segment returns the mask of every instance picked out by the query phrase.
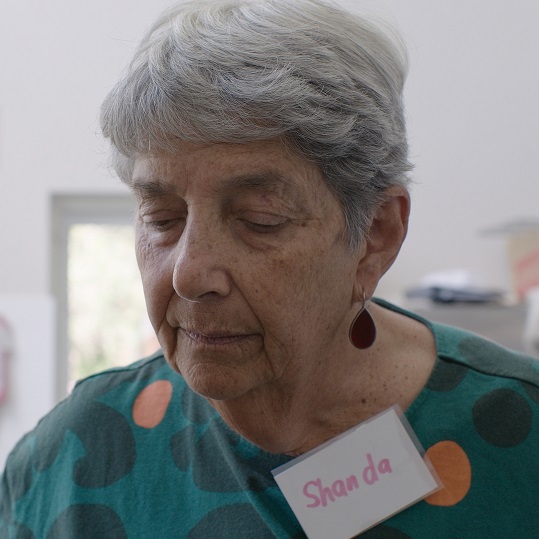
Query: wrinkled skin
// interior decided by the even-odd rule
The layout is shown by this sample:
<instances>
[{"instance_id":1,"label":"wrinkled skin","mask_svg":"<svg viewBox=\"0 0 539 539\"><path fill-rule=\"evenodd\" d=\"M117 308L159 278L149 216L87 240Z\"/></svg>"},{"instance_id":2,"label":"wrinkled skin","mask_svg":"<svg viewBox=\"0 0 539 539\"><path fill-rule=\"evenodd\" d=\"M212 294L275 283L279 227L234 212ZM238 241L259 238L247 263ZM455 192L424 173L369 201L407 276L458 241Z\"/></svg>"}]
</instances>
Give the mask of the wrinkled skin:
<instances>
[{"instance_id":1,"label":"wrinkled skin","mask_svg":"<svg viewBox=\"0 0 539 539\"><path fill-rule=\"evenodd\" d=\"M360 306L363 289L370 297L378 280L395 258L405 234L409 199L402 190L388 196L389 203L371 228L370 240L352 251L347 245L343 212L316 165L296 154L277 139L243 144L196 144L179 141L174 155L137 156L131 183L138 202L136 247L149 315L166 357L173 369L182 375L193 390L209 399L231 427L271 451L299 445L297 441L273 444L276 434L292 422L299 431L312 432L322 420L316 417L316 407L331 409L340 404L348 406L343 379L352 375L348 362L356 369L358 352L348 340L349 326ZM338 421L337 431L347 422ZM335 391L344 394L335 400Z\"/></svg>"}]
</instances>

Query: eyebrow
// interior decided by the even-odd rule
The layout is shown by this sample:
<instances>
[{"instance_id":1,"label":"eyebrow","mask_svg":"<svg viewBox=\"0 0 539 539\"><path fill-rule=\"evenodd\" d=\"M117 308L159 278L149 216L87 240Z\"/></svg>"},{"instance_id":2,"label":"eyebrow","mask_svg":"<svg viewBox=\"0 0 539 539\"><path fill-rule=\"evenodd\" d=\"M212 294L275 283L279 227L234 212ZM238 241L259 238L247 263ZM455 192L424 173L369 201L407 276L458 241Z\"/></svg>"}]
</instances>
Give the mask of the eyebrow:
<instances>
[{"instance_id":1,"label":"eyebrow","mask_svg":"<svg viewBox=\"0 0 539 539\"><path fill-rule=\"evenodd\" d=\"M144 199L156 199L170 194L174 191L173 187L156 180L149 180L135 179L130 187L137 197Z\"/></svg>"},{"instance_id":2,"label":"eyebrow","mask_svg":"<svg viewBox=\"0 0 539 539\"><path fill-rule=\"evenodd\" d=\"M264 171L230 177L223 181L219 188L225 191L260 190L264 189L284 195L296 194L297 190L292 182L283 176L277 171L273 169L269 169Z\"/></svg>"},{"instance_id":3,"label":"eyebrow","mask_svg":"<svg viewBox=\"0 0 539 539\"><path fill-rule=\"evenodd\" d=\"M244 174L227 178L219 183L218 190L226 192L230 191L257 190L266 189L270 191L278 193L283 196L296 196L299 194L293 183L284 177L277 170L271 169L259 172ZM166 196L175 193L175 186L162 181L151 179L152 180L135 179L131 185L131 188L138 197L145 199L154 199Z\"/></svg>"}]
</instances>

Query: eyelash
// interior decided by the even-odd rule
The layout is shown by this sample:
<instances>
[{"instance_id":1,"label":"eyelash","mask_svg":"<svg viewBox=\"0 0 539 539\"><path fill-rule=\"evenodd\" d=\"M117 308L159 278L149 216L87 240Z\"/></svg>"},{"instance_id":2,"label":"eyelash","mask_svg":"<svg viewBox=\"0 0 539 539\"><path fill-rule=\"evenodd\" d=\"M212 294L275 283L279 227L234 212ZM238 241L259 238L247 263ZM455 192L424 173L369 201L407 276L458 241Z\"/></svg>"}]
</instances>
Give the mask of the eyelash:
<instances>
[{"instance_id":1,"label":"eyelash","mask_svg":"<svg viewBox=\"0 0 539 539\"><path fill-rule=\"evenodd\" d=\"M287 224L288 220L284 219L275 223L261 223L241 216L238 220L251 231L260 234L268 234L275 233L282 229ZM144 221L147 227L161 233L166 232L174 228L179 222L185 220L182 218L173 218L169 219L160 219ZM275 219L279 219L276 215Z\"/></svg>"},{"instance_id":2,"label":"eyelash","mask_svg":"<svg viewBox=\"0 0 539 539\"><path fill-rule=\"evenodd\" d=\"M174 226L181 219L166 219L168 220L163 220L151 221L147 222L147 225L152 228L158 231L166 231Z\"/></svg>"},{"instance_id":3,"label":"eyelash","mask_svg":"<svg viewBox=\"0 0 539 539\"><path fill-rule=\"evenodd\" d=\"M273 233L278 231L286 225L286 221L281 222L276 224L264 224L253 222L254 221L243 220L244 223L252 230L258 233L265 234Z\"/></svg>"}]
</instances>

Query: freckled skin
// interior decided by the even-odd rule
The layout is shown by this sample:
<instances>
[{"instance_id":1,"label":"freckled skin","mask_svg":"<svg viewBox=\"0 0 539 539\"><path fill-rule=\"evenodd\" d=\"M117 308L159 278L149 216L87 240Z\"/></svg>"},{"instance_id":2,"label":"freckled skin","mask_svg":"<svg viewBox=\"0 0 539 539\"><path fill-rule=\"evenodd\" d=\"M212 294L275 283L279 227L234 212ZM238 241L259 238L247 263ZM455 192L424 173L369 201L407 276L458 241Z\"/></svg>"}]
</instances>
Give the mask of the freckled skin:
<instances>
[{"instance_id":1,"label":"freckled skin","mask_svg":"<svg viewBox=\"0 0 539 539\"><path fill-rule=\"evenodd\" d=\"M208 398L231 427L268 450L294 449L298 440L277 440L287 425L294 423L298 438L324 438L310 433L318 428L317 409L336 406L331 376L333 372L340 406L349 407L342 380L352 377L348 362L357 369L357 353L348 340L349 326L358 309L363 286L369 295L395 255L401 242L394 248L378 248L375 234L371 253L366 243L354 251L349 250L344 234L344 217L339 202L329 190L318 167L285 147L280 141L274 140L237 145L227 144L208 145L179 142L175 154L136 158L132 181L138 204L136 247L149 315L166 357L173 368L182 375L193 390Z\"/></svg>"},{"instance_id":2,"label":"freckled skin","mask_svg":"<svg viewBox=\"0 0 539 539\"><path fill-rule=\"evenodd\" d=\"M260 143L246 146L186 146L175 158L137 159L134 177L157 177L172 188L172 192L151 203L141 200L141 215L137 228L138 255L152 321L169 360L195 390L208 397L219 399L233 398L263 385L276 383L286 374L287 383L304 366L330 350L332 341L341 341L342 324L352 306L352 292L356 262L343 241L344 220L339 205L326 186L319 170L310 163L290 154L277 143ZM293 201L281 200L286 195L273 186L232 192L219 186L228 177L276 169L283 177L294 184ZM197 330L202 334L215 333L246 335L244 339L227 347L197 345L177 327ZM242 220L246 212L253 212L253 217L263 221L266 213L286 220L284 227L268 232L251 231ZM148 221L155 218L176 218L175 211L180 216L176 225L166 232L153 231ZM153 216L165 208L171 215Z\"/></svg>"}]
</instances>

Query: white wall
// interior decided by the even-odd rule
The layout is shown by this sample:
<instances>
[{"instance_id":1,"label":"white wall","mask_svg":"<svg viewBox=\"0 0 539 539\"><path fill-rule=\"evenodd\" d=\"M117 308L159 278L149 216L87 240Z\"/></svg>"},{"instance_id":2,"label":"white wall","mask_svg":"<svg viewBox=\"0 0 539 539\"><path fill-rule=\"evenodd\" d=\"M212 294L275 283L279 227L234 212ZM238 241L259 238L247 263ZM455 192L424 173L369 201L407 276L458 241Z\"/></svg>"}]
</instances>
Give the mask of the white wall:
<instances>
[{"instance_id":1,"label":"white wall","mask_svg":"<svg viewBox=\"0 0 539 539\"><path fill-rule=\"evenodd\" d=\"M123 187L107 171L105 149L98 136L98 114L100 103L116 81L137 40L157 12L166 5L167 1L133 2L125 0L99 0L72 2L65 0L3 0L0 16L0 180L1 184L0 209L0 243L4 262L1 268L0 291L45 294L49 289L49 197L52 192L102 192L117 191Z\"/></svg>"},{"instance_id":2,"label":"white wall","mask_svg":"<svg viewBox=\"0 0 539 539\"><path fill-rule=\"evenodd\" d=\"M66 0L0 0L0 307L15 302L29 309L25 324L36 331L15 333L16 345L10 367L10 388L8 400L0 405L0 469L8 450L23 433L34 425L38 418L52 407L56 393L55 358L47 353L49 338L54 327L53 320L39 321L29 305L48 304L50 288L50 197L52 193L117 193L125 188L110 175L106 165L106 151L98 136L98 113L100 102L115 83L137 40L158 11L166 6L166 1L141 2L92 0L73 2Z\"/></svg>"},{"instance_id":3,"label":"white wall","mask_svg":"<svg viewBox=\"0 0 539 539\"><path fill-rule=\"evenodd\" d=\"M505 286L507 279L502 239L482 238L479 231L499 223L523 217L539 217L539 196L537 160L539 136L539 32L535 29L539 16L538 1L464 0L456 2L433 2L429 0L365 0L361 5L397 23L410 49L411 69L406 94L412 157L416 165L414 175L413 214L409 236L397 263L381 284L381 295L398 296L404 288L414 284L427 272L462 266L480 275L486 284ZM100 102L116 81L136 42L156 14L169 3L165 0L140 1L122 0L88 0L76 2L65 0L2 0L0 7L0 293L42 297L50 293L49 196L55 192L117 192L124 189L107 171L105 149L99 138L97 117ZM17 403L45 394L38 380L25 373L26 385L4 407L1 414L16 413ZM13 374L20 376L29 358L18 357ZM0 416L0 437L5 440L19 434L3 429ZM351 8L361 4L357 0L340 0ZM45 401L41 407L44 412L51 402Z\"/></svg>"},{"instance_id":4,"label":"white wall","mask_svg":"<svg viewBox=\"0 0 539 539\"><path fill-rule=\"evenodd\" d=\"M11 296L0 295L0 321L4 321L0 326L0 362L4 362L0 367L1 374L7 374L9 382L5 399L0 405L0 469L13 444L23 433L31 429L37 420L50 408L54 401L54 391L55 373L51 367L54 363L54 305L52 299L42 296L15 295Z\"/></svg>"},{"instance_id":5,"label":"white wall","mask_svg":"<svg viewBox=\"0 0 539 539\"><path fill-rule=\"evenodd\" d=\"M509 285L505 262L505 245L503 239L481 237L480 231L500 223L525 218L539 220L539 172L535 162L539 144L539 34L535 26L539 18L539 3L534 0L505 1L471 0L454 2L406 1L387 2L410 48L411 70L406 92L412 158L416 165L412 220L409 235L399 259L381 287L388 293L396 293L406 286L418 281L424 273L456 267L468 268L486 284L496 286Z\"/></svg>"}]
</instances>

